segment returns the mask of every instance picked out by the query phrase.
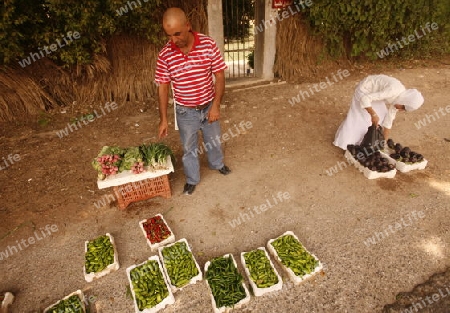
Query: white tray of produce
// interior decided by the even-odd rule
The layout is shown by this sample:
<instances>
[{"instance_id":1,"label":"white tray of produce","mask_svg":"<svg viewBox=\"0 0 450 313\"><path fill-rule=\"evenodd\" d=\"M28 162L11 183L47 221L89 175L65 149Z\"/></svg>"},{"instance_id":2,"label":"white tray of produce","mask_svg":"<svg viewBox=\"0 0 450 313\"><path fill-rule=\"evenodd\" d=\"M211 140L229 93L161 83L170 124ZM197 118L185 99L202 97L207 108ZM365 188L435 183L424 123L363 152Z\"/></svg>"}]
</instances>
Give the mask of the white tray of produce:
<instances>
[{"instance_id":1,"label":"white tray of produce","mask_svg":"<svg viewBox=\"0 0 450 313\"><path fill-rule=\"evenodd\" d=\"M286 231L285 233L278 237L274 239L270 239L267 244L267 247L269 251L274 257L279 264L288 275L291 280L296 285L297 285L308 279L309 279L318 273L323 270L322 264L319 260L315 255L311 253L302 245L305 251L309 254L317 261L317 265L312 272L309 273L302 276L298 276L289 268L282 263L280 258L277 252L271 243L281 237L287 235L291 235L301 244L297 236L291 231Z\"/></svg>"},{"instance_id":2,"label":"white tray of produce","mask_svg":"<svg viewBox=\"0 0 450 313\"><path fill-rule=\"evenodd\" d=\"M158 251L161 260L163 265L163 268L172 291L174 293L179 290L181 290L187 286L192 285L199 281L203 280L203 275L200 267L197 262L187 241L185 238L183 238L175 242L159 248ZM189 279L187 283L180 287L175 286L172 282L172 280L169 274L169 272L164 261L163 252L164 249L169 248L173 246L178 243L184 243L192 257L193 262L198 271L198 274L191 277Z\"/></svg>"},{"instance_id":3,"label":"white tray of produce","mask_svg":"<svg viewBox=\"0 0 450 313\"><path fill-rule=\"evenodd\" d=\"M162 214L156 214L156 215L150 218L142 220L138 223L146 239L147 243L151 249L151 251L157 251L159 248L171 243L175 242L175 236L173 232L164 218ZM165 239L159 242L152 243L148 237L147 238L147 233L143 226L145 222L150 219L157 216L160 216L164 223L167 227L170 232L170 236Z\"/></svg>"},{"instance_id":4,"label":"white tray of produce","mask_svg":"<svg viewBox=\"0 0 450 313\"><path fill-rule=\"evenodd\" d=\"M205 273L205 279L207 283L207 285L210 291L210 294L214 313L218 313L229 312L233 309L236 309L241 307L246 304L250 301L250 294L244 282L244 280L242 281L242 285L246 295L243 299L239 301L232 307L217 307L217 305L211 288L207 279L206 278L206 274L209 267L211 263L210 261L206 261L204 269ZM232 262L237 270L237 264L232 254L227 254L222 256L222 257L227 258L231 258Z\"/></svg>"},{"instance_id":5,"label":"white tray of produce","mask_svg":"<svg viewBox=\"0 0 450 313\"><path fill-rule=\"evenodd\" d=\"M270 292L275 291L281 290L283 285L283 282L281 277L276 270L273 263L272 262L269 255L264 247L258 247L257 250L262 250L264 253L274 273L278 279L278 282L276 283L271 286L263 288L258 287L257 285L251 277L251 273L246 263L244 256L244 255L249 252L242 252L241 255L241 261L244 267L245 272L249 281L254 294L254 295L258 297Z\"/></svg>"},{"instance_id":6,"label":"white tray of produce","mask_svg":"<svg viewBox=\"0 0 450 313\"><path fill-rule=\"evenodd\" d=\"M353 156L347 149L344 154L344 157L352 164L361 172L363 173L365 177L369 179L388 178L394 178L396 174L397 170L395 168L387 172L381 172L373 171L366 167L361 164ZM388 158L388 162L395 165L395 163L392 159Z\"/></svg>"},{"instance_id":7,"label":"white tray of produce","mask_svg":"<svg viewBox=\"0 0 450 313\"><path fill-rule=\"evenodd\" d=\"M414 163L407 163L399 161L396 160L391 157L389 151L384 150L386 151L381 151L381 153L384 157L388 158L389 161L394 163L396 165L396 169L403 173L409 172L413 170L422 170L426 168L428 161L424 158L422 161Z\"/></svg>"},{"instance_id":8,"label":"white tray of produce","mask_svg":"<svg viewBox=\"0 0 450 313\"><path fill-rule=\"evenodd\" d=\"M86 311L85 302L85 298L83 292L80 290L78 290L66 296L62 299L56 302L44 309L43 313L45 313L50 312L50 311L53 307L57 305L61 302L75 295L79 298L81 304L82 312L85 313ZM59 313L59 309L58 312L56 313Z\"/></svg>"},{"instance_id":9,"label":"white tray of produce","mask_svg":"<svg viewBox=\"0 0 450 313\"><path fill-rule=\"evenodd\" d=\"M109 237L111 243L113 248L114 253L114 257L113 258L114 262L108 265L106 268L99 272L95 272L87 273L86 270L86 263L83 267L83 270L85 279L87 282L91 282L95 279L97 279L106 275L110 273L118 270L120 266L119 267L118 255L115 244L114 239L109 233L106 233L106 236ZM85 255L86 253L88 248L88 244L90 241L85 241ZM96 239L95 237L91 242L92 241Z\"/></svg>"},{"instance_id":10,"label":"white tray of produce","mask_svg":"<svg viewBox=\"0 0 450 313\"><path fill-rule=\"evenodd\" d=\"M123 185L129 183L140 181L145 179L154 178L169 174L169 173L174 172L174 168L170 156L168 156L167 159L165 169L157 170L154 169L150 166L146 166L144 172L138 174L134 174L131 170L126 170L121 172L114 175L107 176L104 180L97 180L97 184L99 189L103 189L105 188Z\"/></svg>"},{"instance_id":11,"label":"white tray of produce","mask_svg":"<svg viewBox=\"0 0 450 313\"><path fill-rule=\"evenodd\" d=\"M148 260L144 262L137 265L133 265L127 268L126 269L127 277L129 282L130 290L131 291L135 308L135 313L155 313L164 308L168 305L175 303L175 299L169 285L167 278L165 274L158 256L150 256ZM159 271L162 276L163 280L168 292L168 294L163 300L156 305L152 307L141 310L139 309L134 288L131 280L130 273L134 268L139 267L147 263L149 261L156 261L158 264Z\"/></svg>"}]
</instances>

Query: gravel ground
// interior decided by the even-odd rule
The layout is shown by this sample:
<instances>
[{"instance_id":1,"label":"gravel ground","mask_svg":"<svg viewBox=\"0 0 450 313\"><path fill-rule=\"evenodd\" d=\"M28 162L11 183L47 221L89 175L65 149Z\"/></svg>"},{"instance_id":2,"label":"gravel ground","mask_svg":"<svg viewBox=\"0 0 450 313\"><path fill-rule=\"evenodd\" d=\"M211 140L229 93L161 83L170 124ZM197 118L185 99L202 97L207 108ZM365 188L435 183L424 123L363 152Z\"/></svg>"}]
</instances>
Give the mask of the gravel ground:
<instances>
[{"instance_id":1,"label":"gravel ground","mask_svg":"<svg viewBox=\"0 0 450 313\"><path fill-rule=\"evenodd\" d=\"M428 295L449 289L450 241L450 143L443 138L450 138L450 115L439 114L439 109L449 106L450 67L386 71L409 86L419 88L427 101L421 110L397 116L392 133L393 139L423 154L429 162L426 170L399 174L393 179L368 180L353 167L347 166L340 150L331 144L335 132L347 112L355 84L369 73L353 69L349 77L291 107L288 100L311 85L273 84L258 88L226 91L222 113L222 132L235 131L235 124L251 122L253 126L224 142L226 163L232 170L231 175L223 176L207 168L206 159L202 158L202 180L192 197L181 195L184 179L180 162L170 176L172 192L171 199L156 198L132 204L125 210L119 210L114 203L98 208L93 204L112 193L110 189L98 190L90 162L103 145L131 146L156 140L158 113L153 102L128 104L61 139L54 132L66 126L70 118L88 112L68 109L65 114L55 112L47 116L47 126L34 121L1 125L0 158L12 153L20 155L21 160L0 171L0 251L4 251L48 225L56 225L58 230L0 261L1 282L0 290L10 290L17 294L12 313L37 312L66 295L80 288L92 299L91 313L133 313L133 301L127 294L126 268L153 255L137 225L140 220L162 212L177 238L187 238L201 267L213 257L231 253L237 258L241 252L259 247L288 230L293 231L309 251L315 254L325 266L323 272L299 285L293 285L283 273L284 285L281 291L262 297L253 297L249 303L234 312L401 312ZM121 269L91 283L85 282L82 274L84 241L110 232L116 240ZM213 312L206 283L202 281L175 294L176 303L160 312ZM244 214L280 193L289 193L289 198L264 212L246 218ZM448 296L425 306L423 312L449 312ZM181 156L178 134L172 130L166 142L172 146L179 161ZM439 117L419 128L414 125L427 114ZM230 225L239 217L244 217L240 225Z\"/></svg>"}]
</instances>

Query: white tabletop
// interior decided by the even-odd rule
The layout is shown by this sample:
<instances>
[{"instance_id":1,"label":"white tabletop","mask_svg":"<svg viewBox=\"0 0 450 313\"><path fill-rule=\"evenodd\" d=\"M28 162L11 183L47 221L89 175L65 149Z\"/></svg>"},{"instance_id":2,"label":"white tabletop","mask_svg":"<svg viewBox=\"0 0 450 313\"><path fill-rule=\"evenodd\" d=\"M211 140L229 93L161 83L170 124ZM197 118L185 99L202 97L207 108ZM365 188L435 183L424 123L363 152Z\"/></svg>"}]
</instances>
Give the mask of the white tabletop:
<instances>
[{"instance_id":1,"label":"white tabletop","mask_svg":"<svg viewBox=\"0 0 450 313\"><path fill-rule=\"evenodd\" d=\"M98 180L97 183L99 189L102 189L110 187L117 186L146 179L153 178L169 174L170 172L174 172L173 164L172 164L170 156L168 156L166 161L167 169L159 170L154 170L151 166L146 166L144 172L139 174L135 174L130 170L123 171L117 174L108 176L103 180Z\"/></svg>"}]
</instances>

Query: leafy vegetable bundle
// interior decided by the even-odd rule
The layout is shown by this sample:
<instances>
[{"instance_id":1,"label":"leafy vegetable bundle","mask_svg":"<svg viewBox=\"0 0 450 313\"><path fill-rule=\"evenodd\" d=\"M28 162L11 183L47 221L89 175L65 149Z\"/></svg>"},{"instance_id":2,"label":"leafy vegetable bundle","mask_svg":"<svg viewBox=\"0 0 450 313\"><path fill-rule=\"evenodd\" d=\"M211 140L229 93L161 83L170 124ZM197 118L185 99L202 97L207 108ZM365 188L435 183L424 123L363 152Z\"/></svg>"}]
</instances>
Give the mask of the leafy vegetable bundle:
<instances>
[{"instance_id":1,"label":"leafy vegetable bundle","mask_svg":"<svg viewBox=\"0 0 450 313\"><path fill-rule=\"evenodd\" d=\"M244 254L245 265L248 269L250 273L251 280L255 283L258 288L267 288L272 286L278 283L278 278L274 271L266 254L264 251L265 250L258 249L251 251Z\"/></svg>"},{"instance_id":2,"label":"leafy vegetable bundle","mask_svg":"<svg viewBox=\"0 0 450 313\"><path fill-rule=\"evenodd\" d=\"M309 274L315 270L319 263L317 259L309 253L306 250L298 240L294 236L290 235L284 235L271 242L271 244L276 251L281 261L281 263L292 270L296 276L303 276Z\"/></svg>"},{"instance_id":3,"label":"leafy vegetable bundle","mask_svg":"<svg viewBox=\"0 0 450 313\"><path fill-rule=\"evenodd\" d=\"M105 179L107 176L116 174L119 170L119 167L121 162L121 158L125 151L118 147L114 147L104 146L96 158L91 163L93 167L97 170L98 174L98 179Z\"/></svg>"},{"instance_id":4,"label":"leafy vegetable bundle","mask_svg":"<svg viewBox=\"0 0 450 313\"><path fill-rule=\"evenodd\" d=\"M226 307L232 307L247 296L243 284L243 278L234 264L233 260L230 255L229 257L219 257L212 259L206 271L205 276L211 289L217 308Z\"/></svg>"},{"instance_id":5,"label":"leafy vegetable bundle","mask_svg":"<svg viewBox=\"0 0 450 313\"><path fill-rule=\"evenodd\" d=\"M98 171L98 179L103 180L108 176L116 174L130 169L133 173L138 174L145 171L144 165L157 170L166 168L166 163L167 157L171 157L172 162L174 162L174 156L172 150L166 145L162 143L152 143L148 145L144 144L138 147L130 147L125 149L115 146L104 146L96 158L92 162L92 167Z\"/></svg>"},{"instance_id":6,"label":"leafy vegetable bundle","mask_svg":"<svg viewBox=\"0 0 450 313\"><path fill-rule=\"evenodd\" d=\"M156 169L165 168L166 160L170 155L172 161L174 162L175 159L172 150L166 145L162 143L153 143L148 145L141 145L139 148L144 157L144 161L145 165L151 166Z\"/></svg>"},{"instance_id":7,"label":"leafy vegetable bundle","mask_svg":"<svg viewBox=\"0 0 450 313\"><path fill-rule=\"evenodd\" d=\"M64 300L62 300L52 307L50 309L46 310L46 313L58 313L62 312L69 313L82 313L84 312L82 303L80 299L77 295L73 295L68 298Z\"/></svg>"},{"instance_id":8,"label":"leafy vegetable bundle","mask_svg":"<svg viewBox=\"0 0 450 313\"><path fill-rule=\"evenodd\" d=\"M87 250L85 254L85 263L86 273L97 273L105 269L106 267L114 262L114 249L109 237L107 235L103 235L91 241L87 245Z\"/></svg>"},{"instance_id":9,"label":"leafy vegetable bundle","mask_svg":"<svg viewBox=\"0 0 450 313\"><path fill-rule=\"evenodd\" d=\"M170 295L158 262L159 261L150 260L145 263L132 269L130 272L130 277L135 296L135 300L140 311L154 307Z\"/></svg>"},{"instance_id":10,"label":"leafy vegetable bundle","mask_svg":"<svg viewBox=\"0 0 450 313\"><path fill-rule=\"evenodd\" d=\"M197 276L199 272L192 254L189 250L185 241L181 241L173 244L173 245L162 248L161 254L162 252L164 266L170 279L171 284L178 288L180 288L188 284L193 277Z\"/></svg>"}]
</instances>

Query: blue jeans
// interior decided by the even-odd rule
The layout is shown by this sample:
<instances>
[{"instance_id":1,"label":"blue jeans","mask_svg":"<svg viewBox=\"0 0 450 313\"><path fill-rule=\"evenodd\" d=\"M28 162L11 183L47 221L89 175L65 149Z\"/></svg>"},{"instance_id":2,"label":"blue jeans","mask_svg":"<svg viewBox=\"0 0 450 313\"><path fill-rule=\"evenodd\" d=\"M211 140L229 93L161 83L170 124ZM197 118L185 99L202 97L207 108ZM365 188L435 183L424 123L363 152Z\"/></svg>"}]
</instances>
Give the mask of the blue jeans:
<instances>
[{"instance_id":1,"label":"blue jeans","mask_svg":"<svg viewBox=\"0 0 450 313\"><path fill-rule=\"evenodd\" d=\"M182 158L187 184L196 185L200 182L200 173L199 154L207 153L208 164L210 168L216 170L220 169L224 166L223 159L223 154L221 148L220 136L221 134L219 120L210 124L207 119L208 113L211 107L212 100L209 106L201 110L198 110L177 105L176 108L176 117L184 153ZM201 147L198 146L198 131L202 130L203 139L203 143Z\"/></svg>"}]
</instances>

